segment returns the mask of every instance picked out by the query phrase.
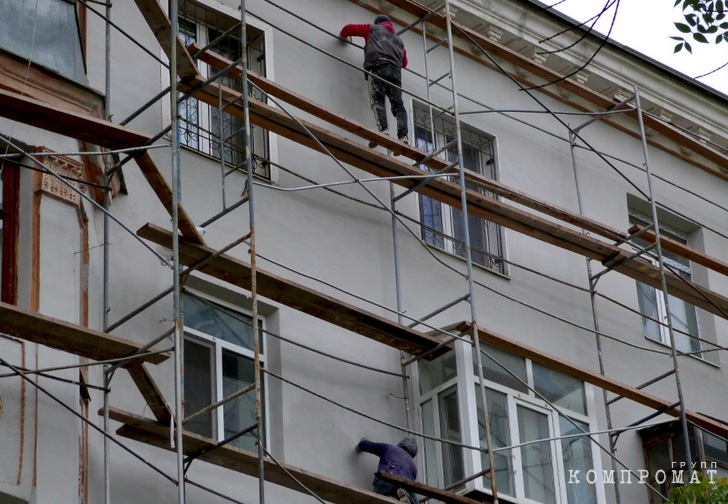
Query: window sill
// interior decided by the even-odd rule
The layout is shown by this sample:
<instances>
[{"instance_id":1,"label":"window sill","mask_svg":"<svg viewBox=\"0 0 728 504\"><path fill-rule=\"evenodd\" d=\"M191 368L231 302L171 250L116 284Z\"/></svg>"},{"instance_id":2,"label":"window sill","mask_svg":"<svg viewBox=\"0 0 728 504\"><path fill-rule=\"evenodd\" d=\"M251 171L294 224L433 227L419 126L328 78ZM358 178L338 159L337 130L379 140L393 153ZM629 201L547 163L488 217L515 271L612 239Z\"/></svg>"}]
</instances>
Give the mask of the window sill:
<instances>
[{"instance_id":1,"label":"window sill","mask_svg":"<svg viewBox=\"0 0 728 504\"><path fill-rule=\"evenodd\" d=\"M458 255L444 250L434 245L425 242L428 248L437 253L459 260L467 264L467 259ZM480 270L494 275L506 280L511 280L510 276L487 267L477 263L473 262L472 265Z\"/></svg>"},{"instance_id":2,"label":"window sill","mask_svg":"<svg viewBox=\"0 0 728 504\"><path fill-rule=\"evenodd\" d=\"M220 159L210 155L202 152L192 147L180 144L180 148L184 150L195 154L207 159L216 162L219 166ZM269 178L254 173L253 175L256 180L269 184L273 185L277 185ZM226 166L232 168L234 167L226 162ZM166 138L170 139L168 136Z\"/></svg>"},{"instance_id":3,"label":"window sill","mask_svg":"<svg viewBox=\"0 0 728 504\"><path fill-rule=\"evenodd\" d=\"M687 355L689 357L717 369L721 369L720 365L709 361L703 357L699 357L695 355ZM671 351L671 345L669 345L660 341L653 340L645 335L643 335L646 340L654 344L667 349ZM682 354L683 358L686 354ZM678 356L682 356L679 353Z\"/></svg>"}]
</instances>

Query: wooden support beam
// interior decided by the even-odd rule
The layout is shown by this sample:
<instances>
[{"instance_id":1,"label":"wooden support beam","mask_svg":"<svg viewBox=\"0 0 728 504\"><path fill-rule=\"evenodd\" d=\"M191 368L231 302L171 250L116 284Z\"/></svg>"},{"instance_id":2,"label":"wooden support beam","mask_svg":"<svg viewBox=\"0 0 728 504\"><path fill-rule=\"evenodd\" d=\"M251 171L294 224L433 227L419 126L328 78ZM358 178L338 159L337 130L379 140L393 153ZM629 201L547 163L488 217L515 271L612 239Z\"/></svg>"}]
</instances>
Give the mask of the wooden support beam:
<instances>
[{"instance_id":1,"label":"wooden support beam","mask_svg":"<svg viewBox=\"0 0 728 504\"><path fill-rule=\"evenodd\" d=\"M134 0L137 6L152 31L165 54L170 58L171 54L171 22L158 0ZM183 44L178 35L176 38L177 62L177 74L183 81L200 75L193 59Z\"/></svg>"},{"instance_id":2,"label":"wooden support beam","mask_svg":"<svg viewBox=\"0 0 728 504\"><path fill-rule=\"evenodd\" d=\"M385 344L416 355L439 344L440 340L407 327L294 282L258 269L257 280L257 290L259 295ZM251 288L251 276L249 264L226 255L222 255L202 267L200 271L248 290ZM215 250L189 241L185 239L180 239L180 263L190 266L211 255ZM138 231L139 236L166 247L170 247L173 233L148 223ZM433 354L432 358L448 350L444 349L439 353Z\"/></svg>"},{"instance_id":3,"label":"wooden support beam","mask_svg":"<svg viewBox=\"0 0 728 504\"><path fill-rule=\"evenodd\" d=\"M138 361L133 361L125 366L135 384L139 389L147 404L157 420L162 423L169 425L173 415L156 383L153 379L143 363Z\"/></svg>"},{"instance_id":4,"label":"wooden support beam","mask_svg":"<svg viewBox=\"0 0 728 504\"><path fill-rule=\"evenodd\" d=\"M519 53L480 33L457 22L453 22L453 36L465 41L470 46L470 42L460 31L464 32L490 54L527 71L536 76L554 84L595 105L602 110L606 110L619 102L615 99L609 98L601 93L582 84L571 78L563 79L564 75ZM696 153L724 169L728 169L728 156L709 145L703 143L698 139L670 124L645 114L644 121L646 126ZM418 18L432 12L427 22L444 29L446 25L445 16L413 0L389 0L391 4ZM694 165L724 180L728 180L728 174L704 164L692 162ZM633 106L631 112L625 113L636 120L638 115ZM364 5L368 9L380 13L385 13L375 7ZM660 146L660 148L680 157L678 152ZM472 56L459 48L455 48L457 52ZM348 0L354 3L360 4L359 0ZM489 66L486 61L480 61Z\"/></svg>"},{"instance_id":5,"label":"wooden support beam","mask_svg":"<svg viewBox=\"0 0 728 504\"><path fill-rule=\"evenodd\" d=\"M478 326L478 331L480 340L490 345L531 360L546 367L563 373L631 400L655 410L660 410L671 405L671 401L664 400L648 393L569 362L514 340L512 340L492 331ZM722 437L728 437L728 425L719 422L698 413L686 410L687 419L704 429ZM458 331L469 331L472 327L471 322L464 322L457 326ZM676 417L680 417L680 409L676 408L664 413Z\"/></svg>"},{"instance_id":6,"label":"wooden support beam","mask_svg":"<svg viewBox=\"0 0 728 504\"><path fill-rule=\"evenodd\" d=\"M286 470L324 500L336 504L398 504L398 502L390 498L292 466L284 464L285 471L268 457L264 459L265 481L305 494L308 493L285 472ZM116 431L118 435L170 451L175 451L170 447L169 436L169 426L114 408L110 408L110 417L114 420L125 424ZM223 467L256 478L258 474L258 455L227 444L201 456L199 460ZM186 431L183 434L184 453L187 455L215 444L214 440Z\"/></svg>"},{"instance_id":7,"label":"wooden support beam","mask_svg":"<svg viewBox=\"0 0 728 504\"><path fill-rule=\"evenodd\" d=\"M249 79L270 95L333 125L358 136L367 141L373 141L387 149L416 161L424 159L429 153L399 141L392 137L335 112L251 71L247 71ZM476 184L487 186L488 191L495 194L558 219L611 239L619 239L626 238L627 234L578 214L531 196L495 180L489 179L468 170L465 177ZM199 59L217 69L222 69L227 67L233 62L209 50L199 55ZM438 171L447 167L451 163L441 158L437 157L429 160L424 164ZM230 77L242 79L242 67L236 67L229 72ZM195 52L203 47L196 43L190 45L188 49Z\"/></svg>"},{"instance_id":8,"label":"wooden support beam","mask_svg":"<svg viewBox=\"0 0 728 504\"><path fill-rule=\"evenodd\" d=\"M126 357L137 351L142 345L124 339L23 309L16 306L0 302L0 330L3 334L94 360L106 360ZM169 358L169 353L161 353L137 358L138 360L158 364ZM150 352L159 350L150 349Z\"/></svg>"},{"instance_id":9,"label":"wooden support beam","mask_svg":"<svg viewBox=\"0 0 728 504\"><path fill-rule=\"evenodd\" d=\"M119 149L139 146L150 140L151 136L125 127L116 125L105 120L63 109L13 92L0 89L0 116L52 132L111 149Z\"/></svg>"},{"instance_id":10,"label":"wooden support beam","mask_svg":"<svg viewBox=\"0 0 728 504\"><path fill-rule=\"evenodd\" d=\"M120 149L140 146L148 142L152 136L96 118L64 110L33 99L0 89L0 116L52 132L111 149ZM170 215L172 211L172 189L159 168L146 149L135 158L142 173ZM191 218L180 203L178 210L180 231L189 238L204 244L202 237Z\"/></svg>"},{"instance_id":11,"label":"wooden support beam","mask_svg":"<svg viewBox=\"0 0 728 504\"><path fill-rule=\"evenodd\" d=\"M466 190L469 210L472 214L540 240L601 262L622 263L614 270L657 288L661 287L659 271L652 263L641 259L625 260L631 255L628 251L544 219L471 189ZM249 98L250 122L322 153L321 147L306 131L310 132L339 160L377 176L421 176L429 173L414 166L329 131L315 124L300 120L296 121L280 110L254 99ZM716 293L668 273L668 290L672 295L724 318L728 318L728 299ZM440 178L419 189L419 193L456 208L460 208L460 186L456 183ZM243 116L243 110L237 101L240 94L229 88L214 83L207 86L195 95L198 100L214 105L218 103L220 91L225 102L234 103L227 109L234 115ZM409 188L416 184L417 180L398 179L394 183ZM188 90L200 83L194 79L187 83L179 83L179 90Z\"/></svg>"},{"instance_id":12,"label":"wooden support beam","mask_svg":"<svg viewBox=\"0 0 728 504\"><path fill-rule=\"evenodd\" d=\"M717 259L711 257L693 248L661 235L661 245L664 250L667 250L724 275L728 275L728 264ZM640 238L651 243L655 243L655 233L651 229L641 234ZM629 229L629 234L633 234L644 228L639 225L635 225Z\"/></svg>"},{"instance_id":13,"label":"wooden support beam","mask_svg":"<svg viewBox=\"0 0 728 504\"><path fill-rule=\"evenodd\" d=\"M428 497L446 504L482 504L482 502L472 499L444 490L411 480L386 472L377 472L376 475L379 479L393 484L399 487L416 494ZM487 494L485 502L493 502L492 497Z\"/></svg>"},{"instance_id":14,"label":"wooden support beam","mask_svg":"<svg viewBox=\"0 0 728 504\"><path fill-rule=\"evenodd\" d=\"M152 158L148 151L145 151L135 159L142 173L149 184L170 216L172 216L172 188ZM179 229L184 236L200 244L205 244L204 239L189 215L187 213L181 203L178 203L178 215Z\"/></svg>"}]
</instances>

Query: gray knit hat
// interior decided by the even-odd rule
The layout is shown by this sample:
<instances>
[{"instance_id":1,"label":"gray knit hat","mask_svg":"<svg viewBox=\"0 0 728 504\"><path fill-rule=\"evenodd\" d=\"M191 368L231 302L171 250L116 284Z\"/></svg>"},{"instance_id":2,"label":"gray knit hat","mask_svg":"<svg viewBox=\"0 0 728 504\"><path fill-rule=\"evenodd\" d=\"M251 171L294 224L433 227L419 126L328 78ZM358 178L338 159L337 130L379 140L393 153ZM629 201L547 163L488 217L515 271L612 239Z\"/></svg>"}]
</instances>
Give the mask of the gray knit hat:
<instances>
[{"instance_id":1,"label":"gray knit hat","mask_svg":"<svg viewBox=\"0 0 728 504\"><path fill-rule=\"evenodd\" d=\"M416 457L418 450L417 444L415 438L412 436L405 436L400 442L397 446L401 448L407 452L412 458Z\"/></svg>"}]
</instances>

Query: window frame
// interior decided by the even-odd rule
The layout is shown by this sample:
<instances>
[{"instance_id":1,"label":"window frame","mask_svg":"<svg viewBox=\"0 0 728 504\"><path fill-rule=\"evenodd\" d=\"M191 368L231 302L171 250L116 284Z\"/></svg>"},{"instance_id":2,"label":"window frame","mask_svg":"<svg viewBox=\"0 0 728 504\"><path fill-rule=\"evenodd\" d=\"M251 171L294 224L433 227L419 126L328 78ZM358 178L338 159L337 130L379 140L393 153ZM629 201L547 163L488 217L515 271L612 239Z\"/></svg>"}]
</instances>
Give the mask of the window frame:
<instances>
[{"instance_id":1,"label":"window frame","mask_svg":"<svg viewBox=\"0 0 728 504\"><path fill-rule=\"evenodd\" d=\"M184 338L190 336L193 342L213 349L211 366L214 366L212 381L212 391L213 403L224 399L222 357L223 349L254 362L254 351L242 347L187 326L183 326ZM252 318L252 312L240 306L197 290L185 287L183 293L193 297L197 297L226 309ZM264 413L264 440L265 446L270 446L270 417L267 405L269 405L268 378L266 374L262 372L262 406ZM224 405L214 409L213 433L214 439L221 442L224 438ZM260 330L260 367L264 369L268 354L267 339L264 332ZM265 317L259 315L259 320L262 329L265 329L266 322Z\"/></svg>"},{"instance_id":2,"label":"window frame","mask_svg":"<svg viewBox=\"0 0 728 504\"><path fill-rule=\"evenodd\" d=\"M455 218L460 218L455 213L459 211L452 206L427 198L440 208L441 231L426 225L423 213L423 197L420 193L417 198L417 208L416 213L421 229L421 237L424 242L439 250L460 258L465 258L457 252L458 248L464 249L465 245L463 240L455 236ZM471 237L471 252L474 264L501 275L507 276L505 233L502 226L472 215L477 220L482 233L485 248L474 245ZM472 146L479 154L479 171L465 169L484 177L499 181L498 144L496 137L470 125L461 123L461 130L470 135L474 135L489 140L490 164L481 149L468 142L463 143ZM429 114L427 118L428 125L420 124L417 114L428 114L426 106L413 100L411 109L413 138L414 146L428 152L433 143L427 141L433 130L429 124ZM439 130L438 125L448 121L443 118L435 118L434 145L439 148L447 143L447 136L444 130ZM498 196L476 186L475 190L498 200ZM420 147L420 138L417 131L421 129L425 131L424 148ZM438 154L438 158L448 161L449 150ZM491 250L491 241L495 241L497 250ZM476 256L482 256L483 262L478 261ZM419 166L426 171L431 171L427 167ZM427 234L433 234L433 239L429 239ZM489 225L494 226L494 230L489 229ZM489 169L491 174L483 173Z\"/></svg>"},{"instance_id":3,"label":"window frame","mask_svg":"<svg viewBox=\"0 0 728 504\"><path fill-rule=\"evenodd\" d=\"M646 322L654 322L645 318L640 309L642 332L645 338L651 341L670 347L671 343L669 328L665 325L657 324L660 340L655 340L648 335L646 328ZM667 325L667 312L665 296L661 289L646 286L654 291L657 314L656 319ZM688 281L693 281L692 261L685 259L689 265L685 265L663 255L663 262L678 271L689 275ZM680 231L660 223L661 232L671 236L667 237L687 245L689 244L689 237ZM640 225L645 226L651 225L653 221L649 216L630 210L629 214L630 222L635 221ZM691 346L696 344L698 348L690 351L692 356L701 360L705 360L702 341L689 337ZM678 300L694 310L696 327L696 337L701 338L700 314L697 307L685 301ZM649 252L640 257L658 267L659 263L657 256ZM641 295L638 288L637 295L639 300ZM682 337L688 338L688 336L677 333ZM639 246L645 246L642 242Z\"/></svg>"},{"instance_id":4,"label":"window frame","mask_svg":"<svg viewBox=\"0 0 728 504\"><path fill-rule=\"evenodd\" d=\"M263 63L265 78L275 81L274 60L273 27L250 14L247 19L247 26L260 32L263 39L262 46L265 57ZM261 128L265 136L266 150L266 175L257 172L253 175L258 179L267 183L278 184L280 172L276 165L278 161L278 135L270 131ZM240 14L238 10L222 4L213 0L186 0L191 4L196 5L201 9L209 11L213 15L226 18L238 23ZM169 100L162 100L162 115L163 125L168 127L171 123L170 106ZM207 158L219 164L220 159L193 147L187 146L181 143L181 147L185 150ZM161 89L170 84L169 70L160 64ZM167 56L160 47L159 54L161 59L168 60ZM226 167L231 168L232 164L226 163ZM168 7L164 4L165 12ZM183 19L182 12L179 19ZM206 64L198 62L200 66Z\"/></svg>"},{"instance_id":5,"label":"window frame","mask_svg":"<svg viewBox=\"0 0 728 504\"><path fill-rule=\"evenodd\" d=\"M423 406L432 399L434 406L433 412L439 433L440 416L438 401L438 395L454 386L458 386L458 403L463 443L479 447L478 408L479 381L473 368L471 344L456 340L455 349L458 375L421 395L417 385L414 394L418 421L423 428ZM583 381L585 395L586 415L558 406L554 410L544 401L536 396L533 391L521 392L501 384L485 379L486 388L506 395L510 445L521 444L518 428L518 405L547 415L550 437L560 436L559 415L587 424L589 432L597 430L598 422L594 386ZM549 440L554 474L554 489L557 503L566 504L568 473L564 468L562 440ZM521 447L510 450L515 495L507 497L529 504L541 504L525 497ZM482 470L479 451L462 449L466 477ZM483 484L483 478L478 478L453 491L461 493L476 491L487 494L493 493ZM595 442L590 440L591 467L601 476L602 472L601 450ZM438 466L437 482L441 487L445 479L441 453L442 443L436 442ZM526 374L529 385L534 387L533 361L524 358L526 365ZM606 497L603 485L596 484L595 489L597 504L605 504ZM420 383L420 368L418 364L413 370L413 384ZM421 457L419 470L426 475L425 457ZM579 479L584 480L586 474L579 474Z\"/></svg>"}]
</instances>

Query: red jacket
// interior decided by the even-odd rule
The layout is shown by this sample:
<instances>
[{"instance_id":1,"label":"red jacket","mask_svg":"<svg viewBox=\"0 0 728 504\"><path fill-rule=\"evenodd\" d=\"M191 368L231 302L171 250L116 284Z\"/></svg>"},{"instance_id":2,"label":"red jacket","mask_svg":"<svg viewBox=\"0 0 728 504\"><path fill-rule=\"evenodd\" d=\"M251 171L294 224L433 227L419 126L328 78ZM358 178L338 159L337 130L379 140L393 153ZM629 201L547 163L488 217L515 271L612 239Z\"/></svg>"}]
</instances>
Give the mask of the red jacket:
<instances>
[{"instance_id":1,"label":"red jacket","mask_svg":"<svg viewBox=\"0 0 728 504\"><path fill-rule=\"evenodd\" d=\"M370 24L348 24L341 30L340 35L343 38L356 36L365 38L365 44L368 40L370 31ZM392 33L396 33L391 23L387 22L379 24ZM406 50L405 48L404 57L402 63L402 68L406 68L408 63Z\"/></svg>"}]
</instances>

